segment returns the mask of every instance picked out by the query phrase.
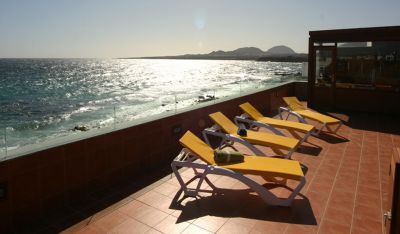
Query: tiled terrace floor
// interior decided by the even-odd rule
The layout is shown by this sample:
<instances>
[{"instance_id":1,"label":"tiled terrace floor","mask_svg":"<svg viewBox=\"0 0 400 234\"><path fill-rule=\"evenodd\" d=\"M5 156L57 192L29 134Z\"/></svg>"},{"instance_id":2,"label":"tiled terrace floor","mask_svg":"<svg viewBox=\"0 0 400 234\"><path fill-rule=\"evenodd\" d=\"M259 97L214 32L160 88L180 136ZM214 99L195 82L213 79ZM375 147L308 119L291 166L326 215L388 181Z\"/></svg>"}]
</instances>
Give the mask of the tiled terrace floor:
<instances>
[{"instance_id":1,"label":"tiled terrace floor","mask_svg":"<svg viewBox=\"0 0 400 234\"><path fill-rule=\"evenodd\" d=\"M319 138L312 137L292 157L300 162L308 169L306 175L307 182L291 208L267 206L255 193L250 193L242 183L226 177L216 176L210 177L215 184L222 187L232 189L232 192L216 196L206 195L199 200L187 199L179 206L172 202L179 188L177 181L174 177L167 176L139 191L129 195L105 209L65 229L63 233L297 233L369 233L373 234L382 233L382 223L383 205L387 202L385 190L388 182L387 172L393 146L400 147L400 126L395 117L363 114L335 115L344 120L345 124L337 134L341 137L324 134ZM274 188L274 192L283 195L285 191L281 188ZM183 171L183 176L190 177L191 170ZM261 178L254 177L254 179L261 182Z\"/></svg>"}]
</instances>

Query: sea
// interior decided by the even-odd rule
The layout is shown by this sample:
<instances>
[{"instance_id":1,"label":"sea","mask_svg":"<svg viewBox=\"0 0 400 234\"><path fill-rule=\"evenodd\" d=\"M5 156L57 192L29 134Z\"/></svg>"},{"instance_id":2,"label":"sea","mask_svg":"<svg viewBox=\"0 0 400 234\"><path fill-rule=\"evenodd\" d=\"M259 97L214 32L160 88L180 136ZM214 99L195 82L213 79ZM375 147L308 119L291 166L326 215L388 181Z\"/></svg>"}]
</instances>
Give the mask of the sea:
<instances>
[{"instance_id":1,"label":"sea","mask_svg":"<svg viewBox=\"0 0 400 234\"><path fill-rule=\"evenodd\" d=\"M163 113L173 113L182 109L209 102L215 102L224 98L270 87L299 78L302 68L302 63L268 62L225 60L184 60L150 59L0 59L0 153L6 153L23 146L37 144L56 138L77 134L83 131L89 132L93 129L99 129L146 118Z\"/></svg>"}]
</instances>

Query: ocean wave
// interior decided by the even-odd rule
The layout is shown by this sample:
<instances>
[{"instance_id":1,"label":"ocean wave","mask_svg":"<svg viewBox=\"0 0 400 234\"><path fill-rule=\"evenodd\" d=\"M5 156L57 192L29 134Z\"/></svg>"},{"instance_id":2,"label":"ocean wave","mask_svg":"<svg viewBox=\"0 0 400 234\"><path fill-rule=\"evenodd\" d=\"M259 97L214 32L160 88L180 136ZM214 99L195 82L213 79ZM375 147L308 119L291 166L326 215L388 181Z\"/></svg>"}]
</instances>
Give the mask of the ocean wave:
<instances>
[{"instance_id":1,"label":"ocean wave","mask_svg":"<svg viewBox=\"0 0 400 234\"><path fill-rule=\"evenodd\" d=\"M8 142L10 146L16 145L20 146L30 143L40 142L55 137L72 134L71 129L78 125L85 125L91 129L128 121L178 109L197 104L199 97L209 95L220 98L259 86L265 87L271 84L285 81L286 78L275 78L274 73L278 71L293 73L301 71L301 64L279 63L263 63L250 61L154 60L85 59L49 59L45 60L37 59L23 59L19 60L1 60L3 71L0 75L0 129L11 125L13 130L7 131L12 135Z\"/></svg>"}]
</instances>

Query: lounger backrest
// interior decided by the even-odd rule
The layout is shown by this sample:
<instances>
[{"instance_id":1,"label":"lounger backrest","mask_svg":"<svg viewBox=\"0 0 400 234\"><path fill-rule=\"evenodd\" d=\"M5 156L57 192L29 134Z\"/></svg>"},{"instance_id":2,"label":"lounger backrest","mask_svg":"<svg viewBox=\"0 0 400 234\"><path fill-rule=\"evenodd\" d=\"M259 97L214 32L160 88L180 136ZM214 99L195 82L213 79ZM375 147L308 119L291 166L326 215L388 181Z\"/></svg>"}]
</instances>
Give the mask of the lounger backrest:
<instances>
[{"instance_id":1,"label":"lounger backrest","mask_svg":"<svg viewBox=\"0 0 400 234\"><path fill-rule=\"evenodd\" d=\"M236 134L237 130L237 126L222 113L220 112L216 112L209 115L212 120L223 129L226 133L235 134Z\"/></svg>"},{"instance_id":2,"label":"lounger backrest","mask_svg":"<svg viewBox=\"0 0 400 234\"><path fill-rule=\"evenodd\" d=\"M188 149L195 154L205 162L211 165L215 165L214 157L214 153L213 149L204 142L190 131L187 131L180 139L180 144L181 142L182 146Z\"/></svg>"},{"instance_id":3,"label":"lounger backrest","mask_svg":"<svg viewBox=\"0 0 400 234\"><path fill-rule=\"evenodd\" d=\"M264 117L255 107L250 104L250 103L247 102L240 105L239 106L242 110L252 118L255 120L257 120Z\"/></svg>"},{"instance_id":4,"label":"lounger backrest","mask_svg":"<svg viewBox=\"0 0 400 234\"><path fill-rule=\"evenodd\" d=\"M304 110L306 109L303 105L297 98L298 97L283 97L283 99L285 102L290 108L291 109L295 111L298 110Z\"/></svg>"}]
</instances>

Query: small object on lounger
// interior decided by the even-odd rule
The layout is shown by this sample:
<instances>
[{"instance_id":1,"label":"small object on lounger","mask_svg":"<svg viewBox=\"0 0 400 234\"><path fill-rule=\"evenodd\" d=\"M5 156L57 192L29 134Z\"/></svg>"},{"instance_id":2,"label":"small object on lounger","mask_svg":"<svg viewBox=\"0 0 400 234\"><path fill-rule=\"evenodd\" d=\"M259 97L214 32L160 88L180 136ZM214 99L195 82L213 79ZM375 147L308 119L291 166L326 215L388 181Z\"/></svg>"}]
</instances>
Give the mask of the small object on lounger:
<instances>
[{"instance_id":1,"label":"small object on lounger","mask_svg":"<svg viewBox=\"0 0 400 234\"><path fill-rule=\"evenodd\" d=\"M247 131L245 126L242 122L241 124L239 124L237 132L238 135L243 136L247 136Z\"/></svg>"},{"instance_id":2,"label":"small object on lounger","mask_svg":"<svg viewBox=\"0 0 400 234\"><path fill-rule=\"evenodd\" d=\"M244 156L242 153L238 152L221 150L214 150L214 161L217 163L234 163L243 162L244 160Z\"/></svg>"}]
</instances>

